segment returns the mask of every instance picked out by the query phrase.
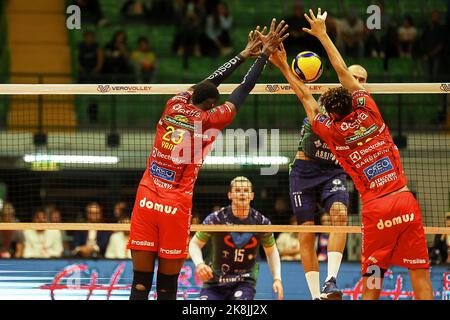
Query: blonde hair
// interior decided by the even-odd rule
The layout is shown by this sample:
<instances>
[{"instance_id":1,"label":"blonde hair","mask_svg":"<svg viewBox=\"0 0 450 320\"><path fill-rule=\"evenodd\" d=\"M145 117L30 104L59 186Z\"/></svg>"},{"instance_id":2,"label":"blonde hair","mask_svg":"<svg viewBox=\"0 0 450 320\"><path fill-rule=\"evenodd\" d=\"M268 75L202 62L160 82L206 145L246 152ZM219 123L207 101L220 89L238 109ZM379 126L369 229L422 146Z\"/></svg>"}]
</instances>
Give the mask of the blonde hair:
<instances>
[{"instance_id":1,"label":"blonde hair","mask_svg":"<svg viewBox=\"0 0 450 320\"><path fill-rule=\"evenodd\" d=\"M252 184L250 180L246 177L242 176L237 176L239 177L235 177L230 183L229 189L231 192L231 189L235 183L239 182L243 182L245 183L252 188Z\"/></svg>"}]
</instances>

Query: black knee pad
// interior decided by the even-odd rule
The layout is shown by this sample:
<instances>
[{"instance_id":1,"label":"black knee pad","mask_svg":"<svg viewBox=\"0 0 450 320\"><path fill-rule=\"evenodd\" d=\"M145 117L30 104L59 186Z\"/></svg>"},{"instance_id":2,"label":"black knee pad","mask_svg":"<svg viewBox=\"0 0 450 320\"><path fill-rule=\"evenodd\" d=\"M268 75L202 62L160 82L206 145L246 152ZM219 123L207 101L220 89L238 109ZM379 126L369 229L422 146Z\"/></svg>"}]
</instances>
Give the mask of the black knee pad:
<instances>
[{"instance_id":1,"label":"black knee pad","mask_svg":"<svg viewBox=\"0 0 450 320\"><path fill-rule=\"evenodd\" d=\"M130 297L130 300L148 300L148 296L151 289L152 284L153 280L154 272L147 272L137 271L133 270L133 280Z\"/></svg>"},{"instance_id":2,"label":"black knee pad","mask_svg":"<svg viewBox=\"0 0 450 320\"><path fill-rule=\"evenodd\" d=\"M385 272L387 272L387 269L381 268L380 269L380 278L383 279L384 277ZM362 276L365 277L370 277L374 275L374 272L371 273L367 272Z\"/></svg>"},{"instance_id":3,"label":"black knee pad","mask_svg":"<svg viewBox=\"0 0 450 320\"><path fill-rule=\"evenodd\" d=\"M157 277L157 300L176 300L177 294L178 278L179 274L171 275L166 275L158 272Z\"/></svg>"}]
</instances>

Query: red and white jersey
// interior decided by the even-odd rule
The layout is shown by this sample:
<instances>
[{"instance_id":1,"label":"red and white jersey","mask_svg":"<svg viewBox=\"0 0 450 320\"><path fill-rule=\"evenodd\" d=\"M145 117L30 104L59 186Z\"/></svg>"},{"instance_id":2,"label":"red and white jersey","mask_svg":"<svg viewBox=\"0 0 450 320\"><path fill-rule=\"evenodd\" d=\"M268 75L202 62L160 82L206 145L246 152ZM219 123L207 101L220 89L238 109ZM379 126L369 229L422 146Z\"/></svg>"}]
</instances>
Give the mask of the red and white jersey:
<instances>
[{"instance_id":1,"label":"red and white jersey","mask_svg":"<svg viewBox=\"0 0 450 320\"><path fill-rule=\"evenodd\" d=\"M157 125L154 143L148 161L147 166L140 183L165 198L173 198L181 200L191 201L194 185L203 162L220 130L230 124L236 114L235 108L226 104L218 106L208 111L202 110L189 103L191 96L191 92L182 92L169 99L162 115Z\"/></svg>"},{"instance_id":2,"label":"red and white jersey","mask_svg":"<svg viewBox=\"0 0 450 320\"><path fill-rule=\"evenodd\" d=\"M407 180L401 164L399 152L391 137L388 129L382 117L376 104L370 94L364 90L359 90L352 94L353 112L339 121L335 121L325 115L319 114L315 117L312 126L313 131L317 134L327 143L341 165L353 180L357 189L360 193L363 203L395 191L406 185Z\"/></svg>"}]
</instances>

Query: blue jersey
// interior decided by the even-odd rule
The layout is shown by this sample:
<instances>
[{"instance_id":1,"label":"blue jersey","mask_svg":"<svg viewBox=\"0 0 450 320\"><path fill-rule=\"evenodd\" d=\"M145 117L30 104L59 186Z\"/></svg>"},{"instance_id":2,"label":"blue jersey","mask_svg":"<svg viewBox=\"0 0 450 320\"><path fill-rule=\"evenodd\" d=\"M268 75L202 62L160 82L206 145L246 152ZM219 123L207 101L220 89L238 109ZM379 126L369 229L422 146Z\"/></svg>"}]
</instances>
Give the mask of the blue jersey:
<instances>
[{"instance_id":1,"label":"blue jersey","mask_svg":"<svg viewBox=\"0 0 450 320\"><path fill-rule=\"evenodd\" d=\"M209 233L200 231L195 234L201 241L206 242L211 240L212 248L209 259L214 273L214 278L204 283L205 287L221 285L231 285L237 282L250 282L256 286L258 271L258 265L256 260L261 243L265 247L270 247L275 245L275 239L273 233L254 233L248 232L244 233L234 232L217 232ZM244 224L247 225L271 225L270 220L251 207L248 215L245 219L241 219L233 215L231 206L227 206L207 216L202 224L215 225L213 224L224 225Z\"/></svg>"}]
</instances>

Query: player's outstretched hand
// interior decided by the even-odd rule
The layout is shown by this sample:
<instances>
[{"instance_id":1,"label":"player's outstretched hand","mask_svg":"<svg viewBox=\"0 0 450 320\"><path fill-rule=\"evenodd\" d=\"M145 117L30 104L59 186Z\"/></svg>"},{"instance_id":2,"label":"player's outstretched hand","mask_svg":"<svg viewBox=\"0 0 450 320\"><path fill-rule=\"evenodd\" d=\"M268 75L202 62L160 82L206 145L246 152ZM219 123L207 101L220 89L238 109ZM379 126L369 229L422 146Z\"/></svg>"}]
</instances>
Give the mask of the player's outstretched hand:
<instances>
[{"instance_id":1,"label":"player's outstretched hand","mask_svg":"<svg viewBox=\"0 0 450 320\"><path fill-rule=\"evenodd\" d=\"M321 8L318 9L317 17L316 17L311 9L309 11L309 15L305 13L304 15L307 21L310 23L311 29L305 28L301 29L311 35L316 36L314 37L319 38L326 35L327 31L326 30L326 26L325 21L327 16L327 12L325 10L323 14L321 12Z\"/></svg>"},{"instance_id":2,"label":"player's outstretched hand","mask_svg":"<svg viewBox=\"0 0 450 320\"><path fill-rule=\"evenodd\" d=\"M280 43L279 47L276 49L274 51L271 55L269 59L271 63L275 65L276 67L280 68L285 64L287 64L287 56L283 43Z\"/></svg>"},{"instance_id":3,"label":"player's outstretched hand","mask_svg":"<svg viewBox=\"0 0 450 320\"><path fill-rule=\"evenodd\" d=\"M273 288L274 292L278 294L278 300L283 300L284 296L283 290L283 286L281 280L279 279L275 279L273 283Z\"/></svg>"},{"instance_id":4,"label":"player's outstretched hand","mask_svg":"<svg viewBox=\"0 0 450 320\"><path fill-rule=\"evenodd\" d=\"M272 19L272 20L269 32L265 35L258 31L255 31L262 42L263 45L262 52L270 56L275 49L289 36L289 33L285 33L288 27L288 26L283 19L276 27L276 18Z\"/></svg>"},{"instance_id":5,"label":"player's outstretched hand","mask_svg":"<svg viewBox=\"0 0 450 320\"><path fill-rule=\"evenodd\" d=\"M200 263L196 268L196 273L199 278L203 281L207 281L213 278L213 272L210 266L209 266L204 263Z\"/></svg>"},{"instance_id":6,"label":"player's outstretched hand","mask_svg":"<svg viewBox=\"0 0 450 320\"><path fill-rule=\"evenodd\" d=\"M260 38L258 37L257 32L260 32L261 34L265 34L267 30L267 27L264 27L262 31L260 31L260 26L257 26L255 30L250 31L247 44L243 51L242 50L241 55L245 58L252 57L256 57L260 55L262 46L262 42Z\"/></svg>"}]
</instances>

